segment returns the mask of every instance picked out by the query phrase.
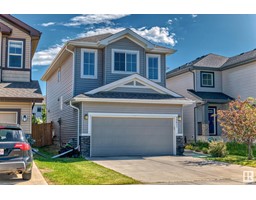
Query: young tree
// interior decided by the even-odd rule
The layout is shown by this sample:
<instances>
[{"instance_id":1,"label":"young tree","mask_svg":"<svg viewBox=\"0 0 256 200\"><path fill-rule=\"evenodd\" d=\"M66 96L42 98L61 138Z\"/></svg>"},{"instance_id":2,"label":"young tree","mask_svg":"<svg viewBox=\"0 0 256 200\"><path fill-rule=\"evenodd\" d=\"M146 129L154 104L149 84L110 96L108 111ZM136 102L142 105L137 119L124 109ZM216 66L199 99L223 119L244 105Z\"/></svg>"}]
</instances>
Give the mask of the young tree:
<instances>
[{"instance_id":1,"label":"young tree","mask_svg":"<svg viewBox=\"0 0 256 200\"><path fill-rule=\"evenodd\" d=\"M46 105L44 104L42 108L42 119L43 123L46 123L47 120L46 119L47 116L46 115L47 111L46 113Z\"/></svg>"},{"instance_id":2,"label":"young tree","mask_svg":"<svg viewBox=\"0 0 256 200\"><path fill-rule=\"evenodd\" d=\"M251 97L243 101L242 101L239 96L238 99L229 103L229 108L226 110L219 110L218 113L218 121L219 121L222 128L224 134L228 139L237 141L238 142L247 144L248 148L248 160L254 159L253 158L253 154L252 147L253 143L256 139L256 99L252 98Z\"/></svg>"}]
</instances>

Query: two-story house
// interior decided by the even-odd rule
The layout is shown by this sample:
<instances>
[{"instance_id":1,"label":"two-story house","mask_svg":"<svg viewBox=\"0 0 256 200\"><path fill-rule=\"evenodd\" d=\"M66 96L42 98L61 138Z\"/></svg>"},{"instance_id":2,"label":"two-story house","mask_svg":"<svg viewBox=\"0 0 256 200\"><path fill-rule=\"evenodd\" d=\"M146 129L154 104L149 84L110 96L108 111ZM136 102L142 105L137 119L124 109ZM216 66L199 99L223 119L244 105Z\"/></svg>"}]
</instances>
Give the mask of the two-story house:
<instances>
[{"instance_id":1,"label":"two-story house","mask_svg":"<svg viewBox=\"0 0 256 200\"><path fill-rule=\"evenodd\" d=\"M193 61L168 72L167 75L167 88L168 88L182 95L195 101L195 103L184 108L184 134L188 141L201 140L207 140L210 138L220 139L222 134L222 129L218 122L216 113L218 109L226 109L229 101L235 99L239 96L243 99L250 97L256 97L256 49L233 57L226 57L214 54L210 54L200 57Z\"/></svg>"},{"instance_id":2,"label":"two-story house","mask_svg":"<svg viewBox=\"0 0 256 200\"><path fill-rule=\"evenodd\" d=\"M16 123L21 125L26 134L31 134L31 130L32 108L35 102L41 102L43 99L38 81L31 80L31 61L36 50L41 34L40 32L10 15L1 15L0 16L0 123Z\"/></svg>"},{"instance_id":3,"label":"two-story house","mask_svg":"<svg viewBox=\"0 0 256 200\"><path fill-rule=\"evenodd\" d=\"M81 148L82 156L113 156L136 155L166 155L175 154L182 141L182 114L183 106L191 103L191 101L166 88L166 56L175 53L173 49L155 45L145 39L129 29L113 34L103 34L68 41L60 51L42 78L47 84L47 96L46 100L47 110L47 122L53 122L55 133L62 144L74 137Z\"/></svg>"}]
</instances>

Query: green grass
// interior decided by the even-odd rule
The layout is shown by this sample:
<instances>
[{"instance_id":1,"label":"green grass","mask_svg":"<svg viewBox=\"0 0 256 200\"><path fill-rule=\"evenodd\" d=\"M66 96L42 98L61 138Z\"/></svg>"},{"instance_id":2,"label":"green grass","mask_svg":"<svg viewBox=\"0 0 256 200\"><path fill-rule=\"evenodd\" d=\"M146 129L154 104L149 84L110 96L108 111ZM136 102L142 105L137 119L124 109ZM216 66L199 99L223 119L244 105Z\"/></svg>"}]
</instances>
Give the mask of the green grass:
<instances>
[{"instance_id":1,"label":"green grass","mask_svg":"<svg viewBox=\"0 0 256 200\"><path fill-rule=\"evenodd\" d=\"M248 160L247 157L243 156L233 155L229 155L227 156L222 158L218 158L208 157L205 159L211 160L223 162L234 164L242 165L245 166L256 167L256 162L255 158L254 160Z\"/></svg>"},{"instance_id":2,"label":"green grass","mask_svg":"<svg viewBox=\"0 0 256 200\"><path fill-rule=\"evenodd\" d=\"M87 160L83 158L61 158L55 159L38 157L40 156L36 155L34 159L36 164L42 173L48 184L61 185L107 185L130 184L139 184L140 182L114 171ZM53 152L46 151L45 148L40 148L40 152L44 153L50 157Z\"/></svg>"}]
</instances>

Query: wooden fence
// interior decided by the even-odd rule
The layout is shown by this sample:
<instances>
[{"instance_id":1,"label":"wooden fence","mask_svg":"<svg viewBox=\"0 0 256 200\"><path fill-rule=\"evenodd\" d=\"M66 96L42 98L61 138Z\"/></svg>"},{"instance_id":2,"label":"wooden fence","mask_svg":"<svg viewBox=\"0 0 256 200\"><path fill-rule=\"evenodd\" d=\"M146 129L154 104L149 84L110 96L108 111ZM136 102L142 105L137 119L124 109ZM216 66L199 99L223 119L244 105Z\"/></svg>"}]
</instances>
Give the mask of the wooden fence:
<instances>
[{"instance_id":1,"label":"wooden fence","mask_svg":"<svg viewBox=\"0 0 256 200\"><path fill-rule=\"evenodd\" d=\"M43 124L32 124L32 137L35 141L35 142L34 146L39 147L47 146L48 145L52 145L53 142L52 137L52 123L45 123Z\"/></svg>"}]
</instances>

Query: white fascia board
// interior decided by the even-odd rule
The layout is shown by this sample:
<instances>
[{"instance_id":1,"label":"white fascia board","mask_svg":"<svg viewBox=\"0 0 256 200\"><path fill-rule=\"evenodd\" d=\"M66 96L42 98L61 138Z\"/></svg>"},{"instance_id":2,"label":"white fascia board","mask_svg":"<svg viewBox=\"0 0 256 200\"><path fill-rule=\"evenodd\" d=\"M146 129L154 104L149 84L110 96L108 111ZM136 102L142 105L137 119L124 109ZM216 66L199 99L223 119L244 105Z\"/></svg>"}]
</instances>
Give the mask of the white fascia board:
<instances>
[{"instance_id":1,"label":"white fascia board","mask_svg":"<svg viewBox=\"0 0 256 200\"><path fill-rule=\"evenodd\" d=\"M85 47L83 48L87 47L91 47L98 48L101 46L97 43L91 42L77 41L70 41L69 44L74 46L81 47Z\"/></svg>"},{"instance_id":2,"label":"white fascia board","mask_svg":"<svg viewBox=\"0 0 256 200\"><path fill-rule=\"evenodd\" d=\"M194 103L194 101L186 99L171 99L165 100L167 99L162 100L158 100L138 99L123 99L105 98L73 98L72 101L77 102L104 102L121 103L134 103L151 104L161 104L178 105L190 105Z\"/></svg>"},{"instance_id":3,"label":"white fascia board","mask_svg":"<svg viewBox=\"0 0 256 200\"><path fill-rule=\"evenodd\" d=\"M130 35L140 41L145 44L147 48L151 49L154 48L154 45L150 42L145 39L131 30L130 29L126 29L124 30L119 32L101 41L100 40L100 44L105 45L107 45L113 42L114 41L115 41L119 38L123 37L125 35Z\"/></svg>"}]
</instances>

